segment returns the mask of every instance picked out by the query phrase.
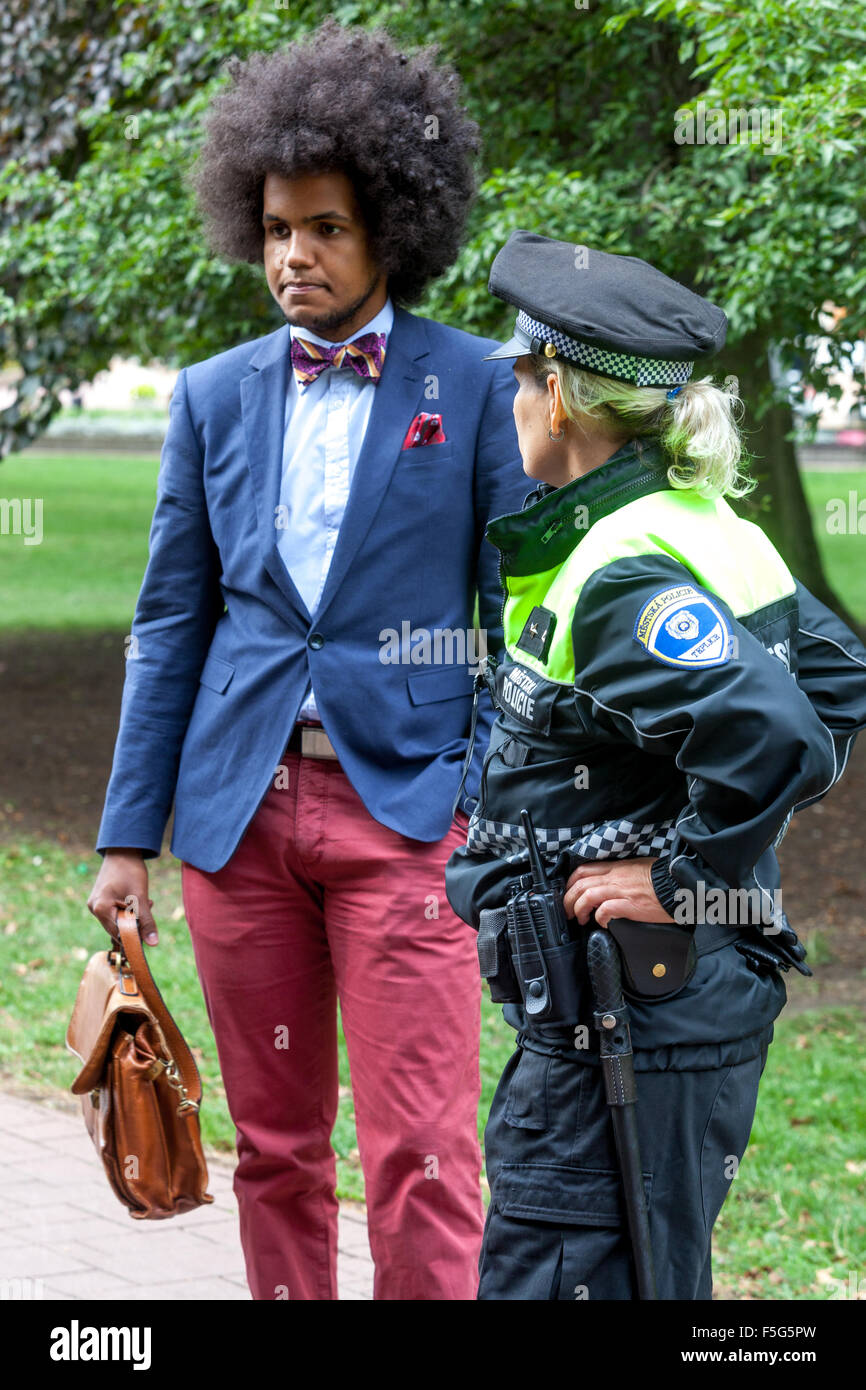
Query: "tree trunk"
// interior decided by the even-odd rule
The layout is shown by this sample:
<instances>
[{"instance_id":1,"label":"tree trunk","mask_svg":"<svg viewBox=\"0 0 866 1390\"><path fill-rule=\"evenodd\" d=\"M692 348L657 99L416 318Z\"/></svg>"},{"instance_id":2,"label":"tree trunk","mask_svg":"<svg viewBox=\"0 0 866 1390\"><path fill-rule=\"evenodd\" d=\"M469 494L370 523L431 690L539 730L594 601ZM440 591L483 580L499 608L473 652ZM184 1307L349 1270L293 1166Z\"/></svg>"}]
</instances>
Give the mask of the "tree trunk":
<instances>
[{"instance_id":1,"label":"tree trunk","mask_svg":"<svg viewBox=\"0 0 866 1390\"><path fill-rule=\"evenodd\" d=\"M767 340L753 333L724 351L720 370L733 373L738 379L740 393L746 406L742 422L746 447L753 458L749 472L758 482L757 489L734 505L738 513L761 526L798 580L856 632L862 633L862 627L828 583L814 534L811 516L798 469L794 443L786 437L793 429L794 421L790 405L776 399L758 419L755 409L756 402L769 397L772 389Z\"/></svg>"}]
</instances>

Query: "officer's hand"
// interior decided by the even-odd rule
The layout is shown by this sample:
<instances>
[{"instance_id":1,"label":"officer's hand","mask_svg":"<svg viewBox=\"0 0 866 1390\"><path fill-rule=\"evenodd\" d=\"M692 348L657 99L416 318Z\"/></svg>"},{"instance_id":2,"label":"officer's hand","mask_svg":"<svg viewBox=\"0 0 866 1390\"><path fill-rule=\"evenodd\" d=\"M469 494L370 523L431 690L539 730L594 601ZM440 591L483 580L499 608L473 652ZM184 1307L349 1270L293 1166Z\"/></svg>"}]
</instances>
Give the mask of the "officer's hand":
<instances>
[{"instance_id":1,"label":"officer's hand","mask_svg":"<svg viewBox=\"0 0 866 1390\"><path fill-rule=\"evenodd\" d=\"M651 874L654 858L637 859L615 860L579 865L569 877L563 901L566 915L586 924L594 911L597 926L606 927L612 917L647 922L671 922L675 920L661 905L654 891Z\"/></svg>"},{"instance_id":2,"label":"officer's hand","mask_svg":"<svg viewBox=\"0 0 866 1390\"><path fill-rule=\"evenodd\" d=\"M156 925L151 912L153 904L148 895L148 870L140 849L107 849L86 905L112 937L116 936L117 910L130 905L139 921L139 934L150 946L158 943ZM126 902L129 897L135 899L131 904Z\"/></svg>"}]
</instances>

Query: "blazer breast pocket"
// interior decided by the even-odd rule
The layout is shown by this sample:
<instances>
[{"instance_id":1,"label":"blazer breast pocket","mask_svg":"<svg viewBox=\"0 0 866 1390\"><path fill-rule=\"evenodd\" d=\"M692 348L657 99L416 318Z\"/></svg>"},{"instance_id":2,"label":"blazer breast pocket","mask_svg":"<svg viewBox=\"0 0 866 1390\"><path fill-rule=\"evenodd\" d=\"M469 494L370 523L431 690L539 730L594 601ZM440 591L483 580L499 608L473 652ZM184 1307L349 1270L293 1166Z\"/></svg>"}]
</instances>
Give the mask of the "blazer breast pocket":
<instances>
[{"instance_id":1,"label":"blazer breast pocket","mask_svg":"<svg viewBox=\"0 0 866 1390\"><path fill-rule=\"evenodd\" d=\"M467 667L457 666L425 670L406 677L411 702L414 706L448 700L462 696L468 698L473 694L474 677Z\"/></svg>"},{"instance_id":2,"label":"blazer breast pocket","mask_svg":"<svg viewBox=\"0 0 866 1390\"><path fill-rule=\"evenodd\" d=\"M218 657L209 655L206 659L199 678L200 684L204 685L217 693L224 693L231 681L235 671L234 665Z\"/></svg>"},{"instance_id":3,"label":"blazer breast pocket","mask_svg":"<svg viewBox=\"0 0 866 1390\"><path fill-rule=\"evenodd\" d=\"M413 469L425 466L433 470L439 465L451 459L453 454L453 441L446 441L439 444L421 445L402 450L400 454L401 466Z\"/></svg>"}]
</instances>

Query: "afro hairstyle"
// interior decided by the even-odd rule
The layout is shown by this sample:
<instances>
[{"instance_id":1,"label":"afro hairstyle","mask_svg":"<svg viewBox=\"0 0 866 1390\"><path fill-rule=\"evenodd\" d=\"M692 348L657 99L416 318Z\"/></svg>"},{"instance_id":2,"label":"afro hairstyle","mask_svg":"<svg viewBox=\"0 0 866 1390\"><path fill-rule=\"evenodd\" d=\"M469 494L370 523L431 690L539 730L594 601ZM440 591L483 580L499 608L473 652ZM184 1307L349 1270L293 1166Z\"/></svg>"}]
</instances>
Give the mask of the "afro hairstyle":
<instances>
[{"instance_id":1,"label":"afro hairstyle","mask_svg":"<svg viewBox=\"0 0 866 1390\"><path fill-rule=\"evenodd\" d=\"M262 198L265 175L272 171L288 178L310 173L340 171L350 178L369 237L372 257L386 273L390 297L404 305L418 300L429 282L455 261L476 187L473 157L479 149L478 126L460 106L460 78L452 67L435 63L439 46L433 43L410 57L398 50L385 30L341 25L330 15L315 31L283 50L228 61L229 85L214 98L206 121L205 138L190 177L212 249L230 259L263 262Z\"/></svg>"}]
</instances>

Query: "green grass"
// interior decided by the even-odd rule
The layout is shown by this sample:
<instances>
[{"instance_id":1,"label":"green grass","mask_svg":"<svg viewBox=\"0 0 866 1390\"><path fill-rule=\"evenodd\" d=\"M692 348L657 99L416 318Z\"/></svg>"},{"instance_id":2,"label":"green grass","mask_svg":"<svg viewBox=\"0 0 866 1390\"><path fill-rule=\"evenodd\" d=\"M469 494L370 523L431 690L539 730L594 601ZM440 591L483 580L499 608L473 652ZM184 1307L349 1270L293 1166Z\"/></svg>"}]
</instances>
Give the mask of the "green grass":
<instances>
[{"instance_id":1,"label":"green grass","mask_svg":"<svg viewBox=\"0 0 866 1390\"><path fill-rule=\"evenodd\" d=\"M158 460L151 456L41 456L24 453L7 458L0 471L0 497L42 499L42 543L27 546L22 536L0 534L0 593L3 597L2 629L36 628L54 630L116 628L128 633L146 561L150 520L154 507Z\"/></svg>"},{"instance_id":2,"label":"green grass","mask_svg":"<svg viewBox=\"0 0 866 1390\"><path fill-rule=\"evenodd\" d=\"M866 1020L858 1008L807 1011L787 1021L782 1014L761 1083L757 1114L750 1143L716 1227L714 1268L716 1284L731 1290L725 1295L763 1299L828 1299L846 1291L851 1271L858 1281L866 1279L866 1162L862 1140L866 1126L866 1095L862 1083L863 1057L866 1050Z\"/></svg>"},{"instance_id":3,"label":"green grass","mask_svg":"<svg viewBox=\"0 0 866 1390\"><path fill-rule=\"evenodd\" d=\"M858 500L866 501L866 470L839 472L806 471L802 474L804 489L812 514L814 533L828 581L833 589L842 597L855 617L866 623L866 566L863 562L864 540L866 533L866 507L861 518L863 534L833 534L827 530L828 516L827 503L834 499L843 499L847 510L849 492L856 493Z\"/></svg>"}]
</instances>

